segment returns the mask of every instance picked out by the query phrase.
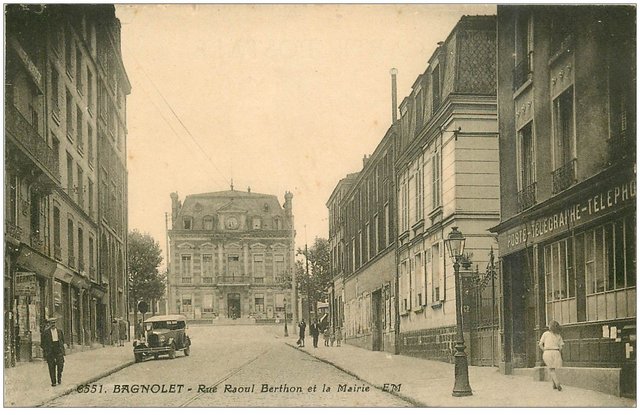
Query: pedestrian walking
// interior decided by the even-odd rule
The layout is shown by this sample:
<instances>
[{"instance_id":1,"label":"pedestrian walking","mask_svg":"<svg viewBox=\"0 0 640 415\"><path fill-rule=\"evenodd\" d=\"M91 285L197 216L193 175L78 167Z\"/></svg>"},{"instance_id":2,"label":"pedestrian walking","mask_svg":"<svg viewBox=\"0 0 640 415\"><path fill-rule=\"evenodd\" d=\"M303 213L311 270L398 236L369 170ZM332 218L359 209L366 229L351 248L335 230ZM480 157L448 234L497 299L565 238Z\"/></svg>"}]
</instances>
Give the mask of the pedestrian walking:
<instances>
[{"instance_id":1,"label":"pedestrian walking","mask_svg":"<svg viewBox=\"0 0 640 415\"><path fill-rule=\"evenodd\" d=\"M52 387L61 384L64 365L65 348L64 347L64 334L62 330L56 327L56 318L49 318L41 337L41 346L43 350L43 355L48 365L49 373Z\"/></svg>"},{"instance_id":2,"label":"pedestrian walking","mask_svg":"<svg viewBox=\"0 0 640 415\"><path fill-rule=\"evenodd\" d=\"M306 324L304 320L305 319L302 319L298 326L299 328L299 337L298 342L297 342L299 347L304 347L305 339L305 334Z\"/></svg>"},{"instance_id":3,"label":"pedestrian walking","mask_svg":"<svg viewBox=\"0 0 640 415\"><path fill-rule=\"evenodd\" d=\"M125 319L120 319L118 323L119 323L119 346L124 347L124 343L128 338L129 326L129 322L124 320Z\"/></svg>"},{"instance_id":4,"label":"pedestrian walking","mask_svg":"<svg viewBox=\"0 0 640 415\"><path fill-rule=\"evenodd\" d=\"M342 338L342 334L341 329L339 326L336 330L335 339L336 337L336 346L339 347L341 346Z\"/></svg>"},{"instance_id":5,"label":"pedestrian walking","mask_svg":"<svg viewBox=\"0 0 640 415\"><path fill-rule=\"evenodd\" d=\"M335 330L332 326L331 328L330 337L330 346L333 347L335 343L336 338L335 334Z\"/></svg>"},{"instance_id":6,"label":"pedestrian walking","mask_svg":"<svg viewBox=\"0 0 640 415\"><path fill-rule=\"evenodd\" d=\"M119 332L119 325L117 319L113 319L112 321L111 328L111 341L114 346L118 346L119 342L120 335Z\"/></svg>"},{"instance_id":7,"label":"pedestrian walking","mask_svg":"<svg viewBox=\"0 0 640 415\"><path fill-rule=\"evenodd\" d=\"M310 327L310 334L312 335L313 339L313 347L317 349L319 334L320 336L320 328L318 324L317 319L314 319L313 322Z\"/></svg>"},{"instance_id":8,"label":"pedestrian walking","mask_svg":"<svg viewBox=\"0 0 640 415\"><path fill-rule=\"evenodd\" d=\"M325 347L329 347L330 345L330 332L329 328L326 328L324 331L323 335L324 337L324 343Z\"/></svg>"},{"instance_id":9,"label":"pedestrian walking","mask_svg":"<svg viewBox=\"0 0 640 415\"><path fill-rule=\"evenodd\" d=\"M549 324L549 330L544 332L541 337L539 342L539 346L543 351L542 357L545 364L548 367L550 376L553 383L553 388L559 391L563 391L557 377L556 369L562 367L562 358L561 351L564 345L563 339L561 335L561 329L560 325L557 321L553 320Z\"/></svg>"}]
</instances>

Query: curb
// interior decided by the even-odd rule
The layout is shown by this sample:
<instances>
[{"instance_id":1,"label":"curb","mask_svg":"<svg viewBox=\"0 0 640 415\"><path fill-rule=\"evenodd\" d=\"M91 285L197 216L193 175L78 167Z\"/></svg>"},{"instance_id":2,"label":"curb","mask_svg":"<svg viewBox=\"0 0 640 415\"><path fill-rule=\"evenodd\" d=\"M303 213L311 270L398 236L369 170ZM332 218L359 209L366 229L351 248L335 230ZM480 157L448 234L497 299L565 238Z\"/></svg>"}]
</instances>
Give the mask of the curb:
<instances>
[{"instance_id":1,"label":"curb","mask_svg":"<svg viewBox=\"0 0 640 415\"><path fill-rule=\"evenodd\" d=\"M321 357L315 355L292 344L285 342L286 345L292 348L308 355L318 360L330 365L343 372L361 381L366 383L383 392L388 393L397 397L409 403L415 407L428 407L427 404L412 397L398 392L383 389L381 386L374 384L355 373L338 365L331 361Z\"/></svg>"},{"instance_id":2,"label":"curb","mask_svg":"<svg viewBox=\"0 0 640 415\"><path fill-rule=\"evenodd\" d=\"M136 361L129 361L114 367L92 377L85 381L80 382L68 388L63 390L55 396L47 399L33 406L34 407L41 407L54 400L72 393L77 390L78 386L93 383L97 381L114 373L124 369L129 366L133 365Z\"/></svg>"}]
</instances>

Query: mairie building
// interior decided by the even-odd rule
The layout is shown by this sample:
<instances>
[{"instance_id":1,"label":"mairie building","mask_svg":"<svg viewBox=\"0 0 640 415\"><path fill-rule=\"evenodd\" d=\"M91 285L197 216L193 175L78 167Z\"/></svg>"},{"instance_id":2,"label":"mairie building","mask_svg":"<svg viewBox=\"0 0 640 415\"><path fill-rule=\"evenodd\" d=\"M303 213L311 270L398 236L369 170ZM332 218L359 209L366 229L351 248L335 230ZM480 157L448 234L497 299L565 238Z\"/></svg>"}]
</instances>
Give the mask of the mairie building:
<instances>
[{"instance_id":1,"label":"mairie building","mask_svg":"<svg viewBox=\"0 0 640 415\"><path fill-rule=\"evenodd\" d=\"M188 195L182 203L176 193L171 193L172 207L172 222L169 230L170 258L167 293L169 313L183 314L191 320L200 320L204 321L237 320L248 322L270 322L285 318L285 308L290 319L292 309L289 283L285 282L292 269L294 235L291 192L285 192L285 202L282 207L276 196L235 190Z\"/></svg>"}]
</instances>

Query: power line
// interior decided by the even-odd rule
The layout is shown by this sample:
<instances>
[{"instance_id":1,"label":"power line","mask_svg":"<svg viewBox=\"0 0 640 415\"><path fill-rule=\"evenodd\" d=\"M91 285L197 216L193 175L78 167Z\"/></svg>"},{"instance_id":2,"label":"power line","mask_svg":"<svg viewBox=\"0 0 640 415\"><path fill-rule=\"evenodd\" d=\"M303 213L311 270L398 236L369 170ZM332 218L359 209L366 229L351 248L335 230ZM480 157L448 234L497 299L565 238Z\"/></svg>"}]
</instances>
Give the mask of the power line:
<instances>
[{"instance_id":1,"label":"power line","mask_svg":"<svg viewBox=\"0 0 640 415\"><path fill-rule=\"evenodd\" d=\"M182 126L192 140L202 152L219 174L224 178L226 182L230 182L227 178L218 168L213 161L209 156L204 149L196 139L188 128L174 110L171 105L162 93L155 83L147 73L144 68L137 60L132 53L132 57L136 62L137 66L141 69L142 72L150 82L174 116Z\"/></svg>"},{"instance_id":2,"label":"power line","mask_svg":"<svg viewBox=\"0 0 640 415\"><path fill-rule=\"evenodd\" d=\"M147 97L159 114L164 121L170 128L182 144L184 144L183 139L175 129L154 101L146 89L142 84L139 84L143 92ZM194 150L185 145L188 150L193 153L196 154ZM214 178L214 179L218 185L220 183ZM212 164L214 168L216 166ZM223 187L227 187L224 184Z\"/></svg>"}]
</instances>

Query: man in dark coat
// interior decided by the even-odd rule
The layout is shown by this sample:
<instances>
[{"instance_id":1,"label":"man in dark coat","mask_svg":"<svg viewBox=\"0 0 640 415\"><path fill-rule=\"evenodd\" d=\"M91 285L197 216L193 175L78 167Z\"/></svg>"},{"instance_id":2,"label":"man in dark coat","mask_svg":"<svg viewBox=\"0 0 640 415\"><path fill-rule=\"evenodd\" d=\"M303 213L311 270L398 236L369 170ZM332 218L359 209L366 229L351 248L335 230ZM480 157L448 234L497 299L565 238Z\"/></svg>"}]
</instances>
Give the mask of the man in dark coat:
<instances>
[{"instance_id":1,"label":"man in dark coat","mask_svg":"<svg viewBox=\"0 0 640 415\"><path fill-rule=\"evenodd\" d=\"M305 335L306 324L304 320L305 319L302 319L298 326L299 328L299 333L298 346L303 347L304 347Z\"/></svg>"},{"instance_id":2,"label":"man in dark coat","mask_svg":"<svg viewBox=\"0 0 640 415\"><path fill-rule=\"evenodd\" d=\"M317 349L319 335L320 333L320 328L316 318L314 319L312 324L310 326L310 334L312 335L313 339L313 347Z\"/></svg>"},{"instance_id":3,"label":"man in dark coat","mask_svg":"<svg viewBox=\"0 0 640 415\"><path fill-rule=\"evenodd\" d=\"M51 383L52 386L56 386L57 384L61 384L65 353L64 342L64 334L62 330L56 327L56 318L50 318L41 338L41 346L43 350L43 354L48 364Z\"/></svg>"}]
</instances>

